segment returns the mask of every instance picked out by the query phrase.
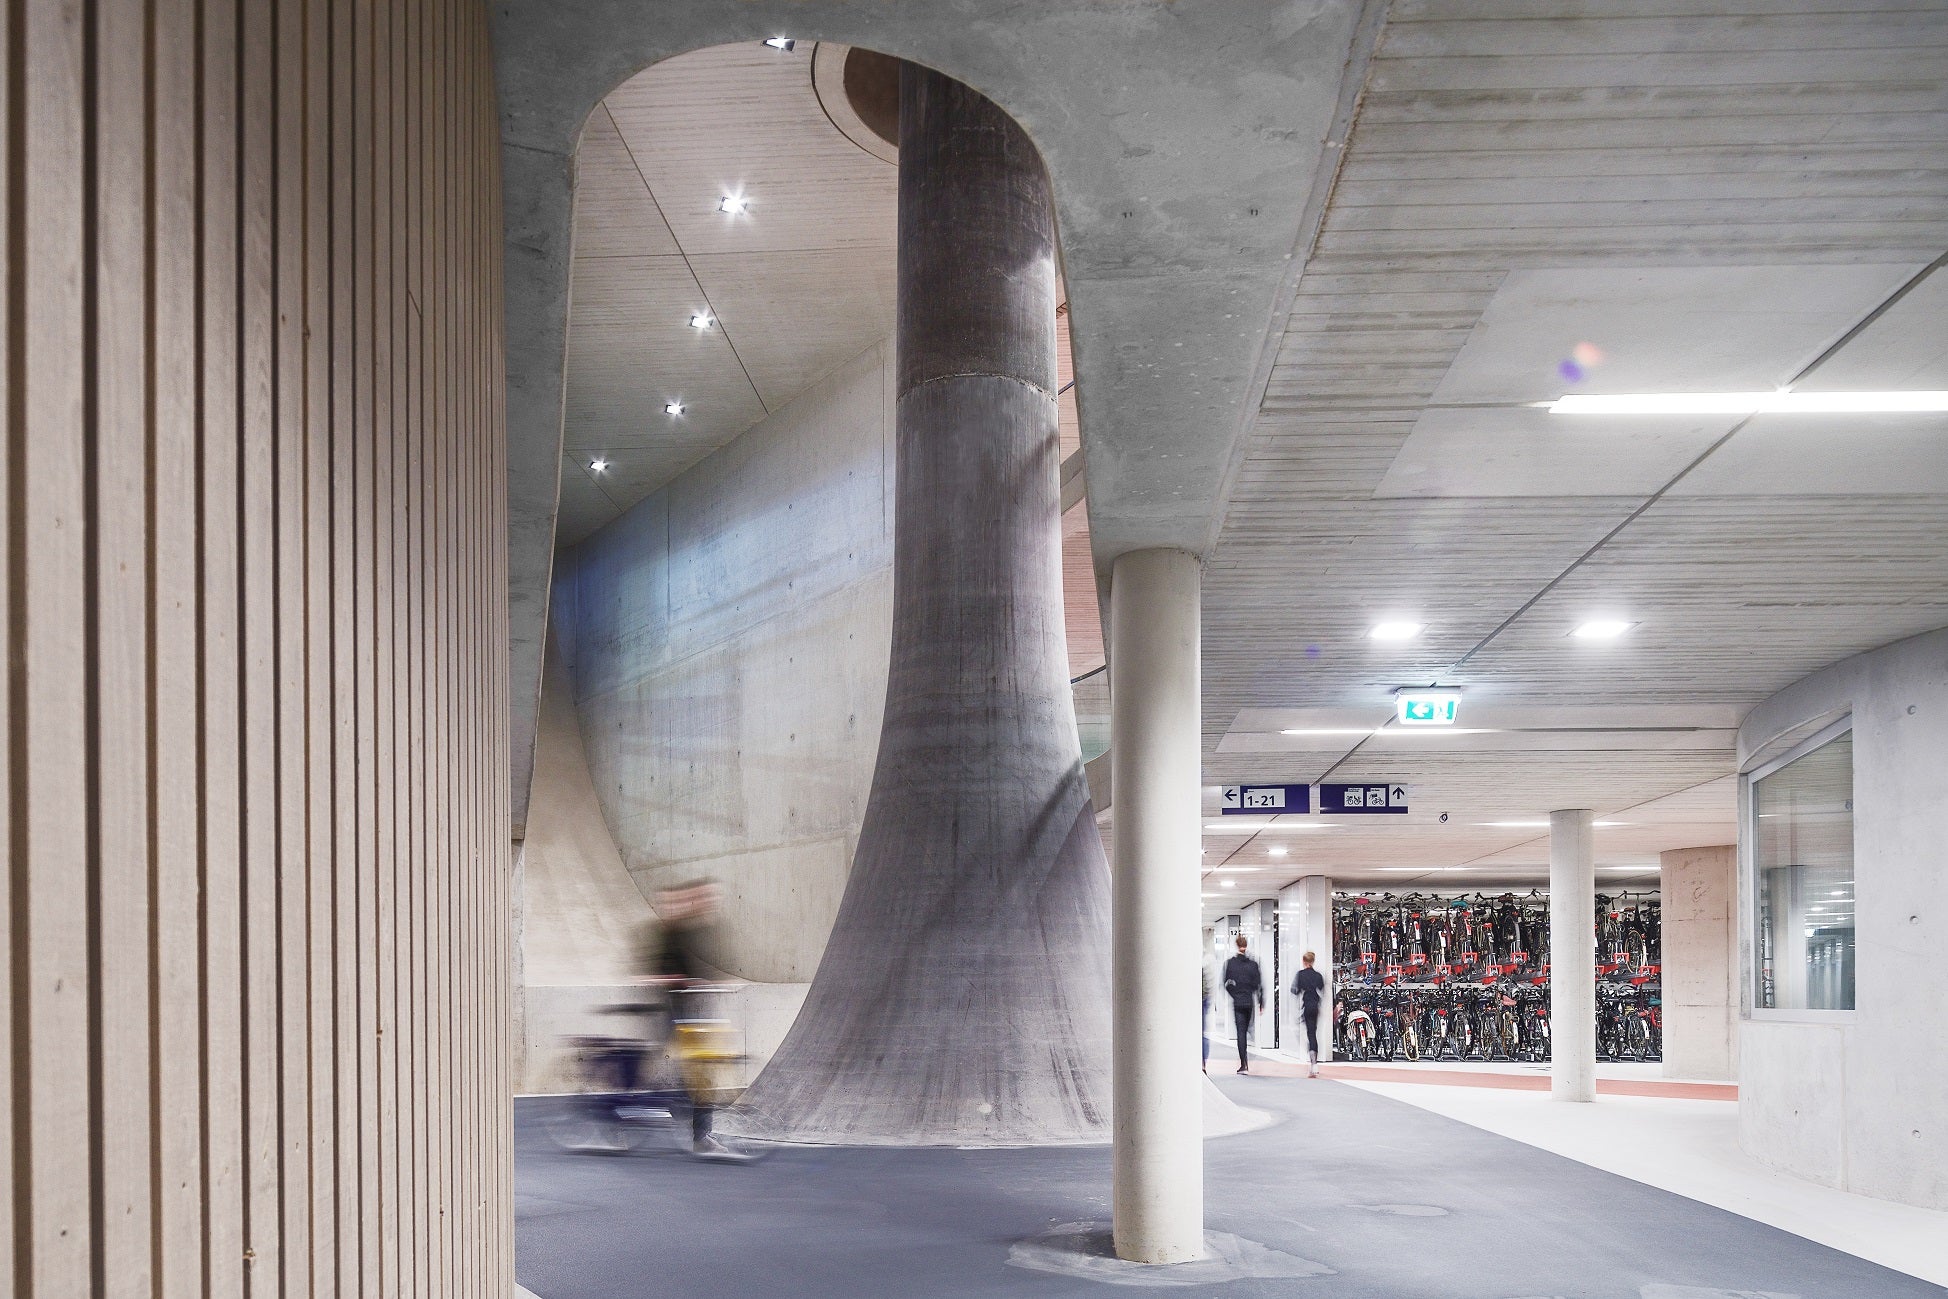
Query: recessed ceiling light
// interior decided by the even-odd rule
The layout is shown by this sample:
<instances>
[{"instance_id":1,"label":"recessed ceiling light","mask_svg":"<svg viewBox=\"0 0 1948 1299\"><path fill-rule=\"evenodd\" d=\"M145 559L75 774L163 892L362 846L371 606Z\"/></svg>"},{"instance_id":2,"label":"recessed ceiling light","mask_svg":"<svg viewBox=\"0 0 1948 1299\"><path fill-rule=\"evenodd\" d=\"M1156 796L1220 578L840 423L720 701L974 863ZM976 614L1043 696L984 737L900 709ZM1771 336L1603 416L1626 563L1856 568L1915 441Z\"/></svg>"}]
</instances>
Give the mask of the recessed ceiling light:
<instances>
[{"instance_id":1,"label":"recessed ceiling light","mask_svg":"<svg viewBox=\"0 0 1948 1299\"><path fill-rule=\"evenodd\" d=\"M784 52L790 52L795 47L795 40L787 37L772 37L762 41L765 46Z\"/></svg>"},{"instance_id":2,"label":"recessed ceiling light","mask_svg":"<svg viewBox=\"0 0 1948 1299\"><path fill-rule=\"evenodd\" d=\"M685 411L686 407L679 401L674 401L667 403L664 407L665 413L674 416L682 415Z\"/></svg>"},{"instance_id":3,"label":"recessed ceiling light","mask_svg":"<svg viewBox=\"0 0 1948 1299\"><path fill-rule=\"evenodd\" d=\"M597 458L590 462L589 467L592 472L599 473L605 472L608 467L608 463L605 459Z\"/></svg>"},{"instance_id":4,"label":"recessed ceiling light","mask_svg":"<svg viewBox=\"0 0 1948 1299\"><path fill-rule=\"evenodd\" d=\"M1368 633L1369 638L1380 641L1403 641L1413 639L1424 629L1424 624L1407 621L1387 621L1374 625Z\"/></svg>"},{"instance_id":5,"label":"recessed ceiling light","mask_svg":"<svg viewBox=\"0 0 1948 1299\"><path fill-rule=\"evenodd\" d=\"M1578 625L1567 634L1580 639L1601 640L1614 639L1622 635L1636 625L1636 622L1616 620L1591 620Z\"/></svg>"},{"instance_id":6,"label":"recessed ceiling light","mask_svg":"<svg viewBox=\"0 0 1948 1299\"><path fill-rule=\"evenodd\" d=\"M1403 867L1377 868L1380 872L1391 873L1419 873L1464 871L1471 868L1463 866L1437 866L1435 867Z\"/></svg>"},{"instance_id":7,"label":"recessed ceiling light","mask_svg":"<svg viewBox=\"0 0 1948 1299\"><path fill-rule=\"evenodd\" d=\"M1221 887L1226 888L1234 888L1234 881L1229 879L1225 879L1220 882Z\"/></svg>"},{"instance_id":8,"label":"recessed ceiling light","mask_svg":"<svg viewBox=\"0 0 1948 1299\"><path fill-rule=\"evenodd\" d=\"M748 210L748 200L740 196L726 195L720 199L718 211L733 215L743 213Z\"/></svg>"},{"instance_id":9,"label":"recessed ceiling light","mask_svg":"<svg viewBox=\"0 0 1948 1299\"><path fill-rule=\"evenodd\" d=\"M1551 413L1571 415L1748 415L1765 413L1788 414L1901 413L1948 411L1948 391L1767 392L1612 394L1571 394L1546 405Z\"/></svg>"},{"instance_id":10,"label":"recessed ceiling light","mask_svg":"<svg viewBox=\"0 0 1948 1299\"><path fill-rule=\"evenodd\" d=\"M707 330L713 325L713 317L707 313L696 313L689 318L689 324L691 328L699 330Z\"/></svg>"},{"instance_id":11,"label":"recessed ceiling light","mask_svg":"<svg viewBox=\"0 0 1948 1299\"><path fill-rule=\"evenodd\" d=\"M1288 848L1283 845L1273 845L1268 850L1270 856L1284 856L1288 854Z\"/></svg>"}]
</instances>

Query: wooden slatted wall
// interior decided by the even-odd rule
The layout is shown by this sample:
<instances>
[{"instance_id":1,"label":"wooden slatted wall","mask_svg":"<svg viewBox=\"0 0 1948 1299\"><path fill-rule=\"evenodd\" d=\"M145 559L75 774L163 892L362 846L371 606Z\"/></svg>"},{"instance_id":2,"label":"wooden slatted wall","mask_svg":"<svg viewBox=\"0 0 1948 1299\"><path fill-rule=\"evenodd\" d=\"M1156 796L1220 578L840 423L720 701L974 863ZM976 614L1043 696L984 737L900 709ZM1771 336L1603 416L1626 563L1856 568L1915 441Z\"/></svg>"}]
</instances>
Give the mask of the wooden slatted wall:
<instances>
[{"instance_id":1,"label":"wooden slatted wall","mask_svg":"<svg viewBox=\"0 0 1948 1299\"><path fill-rule=\"evenodd\" d=\"M0 33L0 171L5 185L0 388L8 429L0 521L8 675L0 695L7 839L0 893L0 1037L1 1291L16 1296L506 1295L512 1290L505 513L498 148L486 15L473 0L13 0Z\"/></svg>"}]
</instances>

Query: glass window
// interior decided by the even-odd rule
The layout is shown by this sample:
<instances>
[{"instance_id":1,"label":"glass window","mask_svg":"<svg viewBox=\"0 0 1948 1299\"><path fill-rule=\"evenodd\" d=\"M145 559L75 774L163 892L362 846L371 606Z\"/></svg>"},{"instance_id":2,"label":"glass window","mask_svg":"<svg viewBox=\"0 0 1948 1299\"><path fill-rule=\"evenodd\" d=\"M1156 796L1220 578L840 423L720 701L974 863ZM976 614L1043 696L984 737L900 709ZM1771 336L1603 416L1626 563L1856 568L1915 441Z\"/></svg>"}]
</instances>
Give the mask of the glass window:
<instances>
[{"instance_id":1,"label":"glass window","mask_svg":"<svg viewBox=\"0 0 1948 1299\"><path fill-rule=\"evenodd\" d=\"M1753 863L1757 893L1755 951L1758 982L1754 1004L1761 1009L1854 1010L1855 890L1853 839L1853 766L1851 733L1849 729L1752 781Z\"/></svg>"}]
</instances>

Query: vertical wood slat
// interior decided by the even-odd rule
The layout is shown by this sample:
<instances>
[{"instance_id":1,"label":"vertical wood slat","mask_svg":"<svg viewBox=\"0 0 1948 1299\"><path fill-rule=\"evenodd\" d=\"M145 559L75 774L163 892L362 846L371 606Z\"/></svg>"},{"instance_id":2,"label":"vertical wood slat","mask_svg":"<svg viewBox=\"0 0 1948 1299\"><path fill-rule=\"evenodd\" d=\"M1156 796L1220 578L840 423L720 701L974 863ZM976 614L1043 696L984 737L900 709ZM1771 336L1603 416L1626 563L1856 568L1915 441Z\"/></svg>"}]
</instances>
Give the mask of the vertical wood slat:
<instances>
[{"instance_id":1,"label":"vertical wood slat","mask_svg":"<svg viewBox=\"0 0 1948 1299\"><path fill-rule=\"evenodd\" d=\"M82 28L50 7L28 10L24 24L24 158L19 158L24 254L14 292L24 297L20 417L9 438L21 442L17 483L23 552L14 558L10 599L21 619L13 671L25 674L22 709L11 718L23 792L12 823L17 889L11 931L25 958L16 962L16 990L25 989L24 1013L15 1015L15 1056L26 1076L16 1079L14 1127L18 1213L16 1274L34 1288L85 1285L91 1269L90 1172L91 1131L85 1090L74 1087L74 1066L94 1067L88 1035L87 857L90 851L85 608L85 532L83 300L86 219L83 172L85 103Z\"/></svg>"},{"instance_id":2,"label":"vertical wood slat","mask_svg":"<svg viewBox=\"0 0 1948 1299\"><path fill-rule=\"evenodd\" d=\"M0 1043L0 1159L10 1165L0 1272L21 1299L91 1291L161 1295L505 1293L512 1283L507 1080L505 594L497 129L484 10L475 0L17 0L0 32L7 246L1 398L9 419L0 526L11 671L1 705L8 826L0 965L10 1008Z\"/></svg>"},{"instance_id":3,"label":"vertical wood slat","mask_svg":"<svg viewBox=\"0 0 1948 1299\"><path fill-rule=\"evenodd\" d=\"M148 556L150 552L148 496L151 482L148 302L147 15L141 0L106 0L95 14L91 127L94 132L93 331L95 341L94 410L87 431L93 463L89 527L93 540L94 695L95 833L94 1035L96 1067L85 1080L100 1163L95 1173L96 1267L135 1291L151 1285L153 1219L150 1170L151 1073L149 981L151 830Z\"/></svg>"}]
</instances>

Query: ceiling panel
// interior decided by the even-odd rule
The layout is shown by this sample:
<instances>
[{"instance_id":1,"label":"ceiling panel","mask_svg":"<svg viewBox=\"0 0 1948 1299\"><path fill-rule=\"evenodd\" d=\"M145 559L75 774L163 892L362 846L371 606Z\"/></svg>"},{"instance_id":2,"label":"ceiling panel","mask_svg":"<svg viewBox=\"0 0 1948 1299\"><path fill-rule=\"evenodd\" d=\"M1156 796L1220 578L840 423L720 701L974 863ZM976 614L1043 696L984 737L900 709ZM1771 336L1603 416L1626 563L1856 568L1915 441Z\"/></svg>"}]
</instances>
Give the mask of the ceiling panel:
<instances>
[{"instance_id":1,"label":"ceiling panel","mask_svg":"<svg viewBox=\"0 0 1948 1299\"><path fill-rule=\"evenodd\" d=\"M1433 403L1544 401L1570 391L1604 393L1764 390L1783 384L1917 272L1920 265L1762 265L1511 270L1432 395ZM1566 380L1559 370L1580 342L1592 345L1602 354L1580 382Z\"/></svg>"},{"instance_id":2,"label":"ceiling panel","mask_svg":"<svg viewBox=\"0 0 1948 1299\"><path fill-rule=\"evenodd\" d=\"M606 101L618 127L684 249L691 254L798 251L841 248L893 249L896 231L897 167L869 154L838 131L820 107L811 79L812 44L784 53L755 42L700 50L660 63L620 87ZM725 195L740 195L749 201L748 213L733 217L718 210Z\"/></svg>"},{"instance_id":3,"label":"ceiling panel","mask_svg":"<svg viewBox=\"0 0 1948 1299\"><path fill-rule=\"evenodd\" d=\"M1659 489L1734 425L1734 417L1564 417L1534 407L1430 408L1423 413L1375 493L1383 497L1596 496L1647 495Z\"/></svg>"},{"instance_id":4,"label":"ceiling panel","mask_svg":"<svg viewBox=\"0 0 1948 1299\"><path fill-rule=\"evenodd\" d=\"M775 409L893 331L895 261L881 248L695 255L690 262L738 355L768 407ZM791 328L779 328L781 319L793 322Z\"/></svg>"},{"instance_id":5,"label":"ceiling panel","mask_svg":"<svg viewBox=\"0 0 1948 1299\"><path fill-rule=\"evenodd\" d=\"M590 115L576 158L575 217L575 257L579 260L617 256L657 256L678 254L679 247L604 105L599 105Z\"/></svg>"}]
</instances>

